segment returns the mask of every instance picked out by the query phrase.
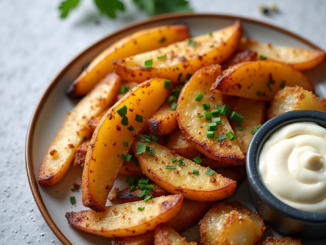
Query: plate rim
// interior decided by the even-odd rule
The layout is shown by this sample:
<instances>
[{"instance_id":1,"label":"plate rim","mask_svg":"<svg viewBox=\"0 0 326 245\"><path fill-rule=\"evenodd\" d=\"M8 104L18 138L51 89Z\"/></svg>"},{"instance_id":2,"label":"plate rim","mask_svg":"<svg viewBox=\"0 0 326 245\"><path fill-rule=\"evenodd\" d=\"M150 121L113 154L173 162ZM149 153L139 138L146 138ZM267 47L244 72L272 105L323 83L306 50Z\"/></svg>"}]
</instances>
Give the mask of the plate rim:
<instances>
[{"instance_id":1,"label":"plate rim","mask_svg":"<svg viewBox=\"0 0 326 245\"><path fill-rule=\"evenodd\" d=\"M48 96L61 79L61 78L80 58L94 49L99 45L116 36L133 29L149 23L153 23L161 21L175 19L184 17L197 18L202 18L206 17L231 19L235 20L237 19L260 25L279 31L299 40L314 49L318 49L322 50L321 48L304 38L292 32L278 26L262 21L237 15L220 14L198 13L188 13L175 13L165 14L150 18L130 24L108 35L89 46L72 59L53 79L47 86L39 99L33 112L27 129L25 144L25 164L28 181L34 199L38 208L47 224L59 240L65 245L71 245L72 243L67 239L56 225L49 214L41 196L39 190L35 174L34 173L34 166L32 158L32 150L34 130L41 111Z\"/></svg>"}]
</instances>

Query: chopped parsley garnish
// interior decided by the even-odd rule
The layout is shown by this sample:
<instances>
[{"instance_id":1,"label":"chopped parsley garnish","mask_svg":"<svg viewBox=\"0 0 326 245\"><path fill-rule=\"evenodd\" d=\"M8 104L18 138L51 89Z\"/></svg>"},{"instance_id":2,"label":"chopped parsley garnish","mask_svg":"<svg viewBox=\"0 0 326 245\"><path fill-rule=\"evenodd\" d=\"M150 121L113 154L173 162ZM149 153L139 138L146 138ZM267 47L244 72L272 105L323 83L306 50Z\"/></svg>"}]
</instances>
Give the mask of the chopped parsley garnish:
<instances>
[{"instance_id":1,"label":"chopped parsley garnish","mask_svg":"<svg viewBox=\"0 0 326 245\"><path fill-rule=\"evenodd\" d=\"M272 81L268 81L266 84L266 85L270 92L271 90L272 92L272 88L269 86L274 83Z\"/></svg>"},{"instance_id":2,"label":"chopped parsley garnish","mask_svg":"<svg viewBox=\"0 0 326 245\"><path fill-rule=\"evenodd\" d=\"M137 145L137 150L136 155L138 155L146 152L146 143L141 143Z\"/></svg>"},{"instance_id":3,"label":"chopped parsley garnish","mask_svg":"<svg viewBox=\"0 0 326 245\"><path fill-rule=\"evenodd\" d=\"M153 190L154 186L155 185L142 185L142 187L140 188L148 190Z\"/></svg>"},{"instance_id":4,"label":"chopped parsley garnish","mask_svg":"<svg viewBox=\"0 0 326 245\"><path fill-rule=\"evenodd\" d=\"M164 55L158 56L157 59L163 59L167 58L167 55L165 53Z\"/></svg>"},{"instance_id":5,"label":"chopped parsley garnish","mask_svg":"<svg viewBox=\"0 0 326 245\"><path fill-rule=\"evenodd\" d=\"M203 159L197 156L192 160L198 164L201 164L203 160Z\"/></svg>"},{"instance_id":6,"label":"chopped parsley garnish","mask_svg":"<svg viewBox=\"0 0 326 245\"><path fill-rule=\"evenodd\" d=\"M204 110L206 110L210 109L210 104L208 103L203 103L202 105Z\"/></svg>"},{"instance_id":7,"label":"chopped parsley garnish","mask_svg":"<svg viewBox=\"0 0 326 245\"><path fill-rule=\"evenodd\" d=\"M205 120L210 120L212 117L212 113L210 112L204 112L204 116Z\"/></svg>"},{"instance_id":8,"label":"chopped parsley garnish","mask_svg":"<svg viewBox=\"0 0 326 245\"><path fill-rule=\"evenodd\" d=\"M124 147L127 147L128 146L128 142L123 142Z\"/></svg>"},{"instance_id":9,"label":"chopped parsley garnish","mask_svg":"<svg viewBox=\"0 0 326 245\"><path fill-rule=\"evenodd\" d=\"M231 109L230 106L229 106L225 104L223 106L219 105L216 105L216 109L220 111L219 113L223 115L226 115L226 117L229 113Z\"/></svg>"},{"instance_id":10,"label":"chopped parsley garnish","mask_svg":"<svg viewBox=\"0 0 326 245\"><path fill-rule=\"evenodd\" d=\"M230 131L228 131L224 134L232 141L236 139L236 136L231 132L233 131L228 130Z\"/></svg>"},{"instance_id":11,"label":"chopped parsley garnish","mask_svg":"<svg viewBox=\"0 0 326 245\"><path fill-rule=\"evenodd\" d=\"M159 138L155 135L154 134L151 138L154 142L158 142Z\"/></svg>"},{"instance_id":12,"label":"chopped parsley garnish","mask_svg":"<svg viewBox=\"0 0 326 245\"><path fill-rule=\"evenodd\" d=\"M187 74L186 79L184 83L187 83L190 79L192 76L192 74Z\"/></svg>"},{"instance_id":13,"label":"chopped parsley garnish","mask_svg":"<svg viewBox=\"0 0 326 245\"><path fill-rule=\"evenodd\" d=\"M147 68L152 68L153 62L153 61L151 58L150 60L146 60L144 63L144 68L149 69Z\"/></svg>"},{"instance_id":14,"label":"chopped parsley garnish","mask_svg":"<svg viewBox=\"0 0 326 245\"><path fill-rule=\"evenodd\" d=\"M176 169L176 166L172 165L168 165L167 164L166 169Z\"/></svg>"},{"instance_id":15,"label":"chopped parsley garnish","mask_svg":"<svg viewBox=\"0 0 326 245\"><path fill-rule=\"evenodd\" d=\"M219 117L214 117L213 119L212 117L212 122L216 123L217 125L221 124L221 118Z\"/></svg>"},{"instance_id":16,"label":"chopped parsley garnish","mask_svg":"<svg viewBox=\"0 0 326 245\"><path fill-rule=\"evenodd\" d=\"M149 143L151 140L149 138L145 138L144 141Z\"/></svg>"},{"instance_id":17,"label":"chopped parsley garnish","mask_svg":"<svg viewBox=\"0 0 326 245\"><path fill-rule=\"evenodd\" d=\"M285 87L286 83L287 82L283 81L280 83L280 88L284 89L283 88Z\"/></svg>"},{"instance_id":18,"label":"chopped parsley garnish","mask_svg":"<svg viewBox=\"0 0 326 245\"><path fill-rule=\"evenodd\" d=\"M179 159L178 161L178 165L181 166L185 166L185 161L184 163L183 159Z\"/></svg>"},{"instance_id":19,"label":"chopped parsley garnish","mask_svg":"<svg viewBox=\"0 0 326 245\"><path fill-rule=\"evenodd\" d=\"M143 189L142 191L141 189L139 196L137 197L141 197L146 196L150 193L149 192L147 189Z\"/></svg>"},{"instance_id":20,"label":"chopped parsley garnish","mask_svg":"<svg viewBox=\"0 0 326 245\"><path fill-rule=\"evenodd\" d=\"M147 178L143 178L139 180L138 184L139 186L143 185L147 185L149 181L149 179Z\"/></svg>"},{"instance_id":21,"label":"chopped parsley garnish","mask_svg":"<svg viewBox=\"0 0 326 245\"><path fill-rule=\"evenodd\" d=\"M129 126L127 129L130 131L133 131L134 130L133 126Z\"/></svg>"},{"instance_id":22,"label":"chopped parsley garnish","mask_svg":"<svg viewBox=\"0 0 326 245\"><path fill-rule=\"evenodd\" d=\"M199 170L193 170L192 173L194 175L199 175Z\"/></svg>"},{"instance_id":23,"label":"chopped parsley garnish","mask_svg":"<svg viewBox=\"0 0 326 245\"><path fill-rule=\"evenodd\" d=\"M210 138L211 139L215 137L215 132L213 131L207 131L207 138Z\"/></svg>"},{"instance_id":24,"label":"chopped parsley garnish","mask_svg":"<svg viewBox=\"0 0 326 245\"><path fill-rule=\"evenodd\" d=\"M255 129L251 131L251 134L253 134L253 136L262 125L260 124L256 126L255 125Z\"/></svg>"},{"instance_id":25,"label":"chopped parsley garnish","mask_svg":"<svg viewBox=\"0 0 326 245\"><path fill-rule=\"evenodd\" d=\"M162 38L160 41L160 43L162 43L166 41L166 39L167 38L163 37Z\"/></svg>"},{"instance_id":26,"label":"chopped parsley garnish","mask_svg":"<svg viewBox=\"0 0 326 245\"><path fill-rule=\"evenodd\" d=\"M260 96L264 95L263 94L261 91L257 91L257 95Z\"/></svg>"},{"instance_id":27,"label":"chopped parsley garnish","mask_svg":"<svg viewBox=\"0 0 326 245\"><path fill-rule=\"evenodd\" d=\"M128 109L124 104L124 106L118 109L117 112L120 116L120 117L124 117L127 113L127 109Z\"/></svg>"},{"instance_id":28,"label":"chopped parsley garnish","mask_svg":"<svg viewBox=\"0 0 326 245\"><path fill-rule=\"evenodd\" d=\"M127 157L123 154L121 154L120 159L125 160L126 158Z\"/></svg>"},{"instance_id":29,"label":"chopped parsley garnish","mask_svg":"<svg viewBox=\"0 0 326 245\"><path fill-rule=\"evenodd\" d=\"M173 163L177 161L177 158L172 158L171 160Z\"/></svg>"},{"instance_id":30,"label":"chopped parsley garnish","mask_svg":"<svg viewBox=\"0 0 326 245\"><path fill-rule=\"evenodd\" d=\"M128 176L126 182L127 183L132 186L136 185L137 179L135 176Z\"/></svg>"},{"instance_id":31,"label":"chopped parsley garnish","mask_svg":"<svg viewBox=\"0 0 326 245\"><path fill-rule=\"evenodd\" d=\"M87 137L85 136L84 135L83 140L87 140Z\"/></svg>"},{"instance_id":32,"label":"chopped parsley garnish","mask_svg":"<svg viewBox=\"0 0 326 245\"><path fill-rule=\"evenodd\" d=\"M242 131L242 127L241 126L237 126L237 129L240 131Z\"/></svg>"},{"instance_id":33,"label":"chopped parsley garnish","mask_svg":"<svg viewBox=\"0 0 326 245\"><path fill-rule=\"evenodd\" d=\"M134 186L136 185L132 185L130 189L130 192L133 192L137 190L138 189Z\"/></svg>"},{"instance_id":34,"label":"chopped parsley garnish","mask_svg":"<svg viewBox=\"0 0 326 245\"><path fill-rule=\"evenodd\" d=\"M142 136L137 136L137 138L136 139L142 142L144 142L144 138L140 137Z\"/></svg>"},{"instance_id":35,"label":"chopped parsley garnish","mask_svg":"<svg viewBox=\"0 0 326 245\"><path fill-rule=\"evenodd\" d=\"M172 103L170 108L173 110L176 110L177 106L177 103Z\"/></svg>"},{"instance_id":36,"label":"chopped parsley garnish","mask_svg":"<svg viewBox=\"0 0 326 245\"><path fill-rule=\"evenodd\" d=\"M191 47L195 46L196 42L194 41L190 38L188 41L188 46L192 46Z\"/></svg>"},{"instance_id":37,"label":"chopped parsley garnish","mask_svg":"<svg viewBox=\"0 0 326 245\"><path fill-rule=\"evenodd\" d=\"M144 202L146 202L152 199L153 197L154 196L150 195L145 197Z\"/></svg>"},{"instance_id":38,"label":"chopped parsley garnish","mask_svg":"<svg viewBox=\"0 0 326 245\"><path fill-rule=\"evenodd\" d=\"M152 156L156 155L152 152L148 152L148 155Z\"/></svg>"},{"instance_id":39,"label":"chopped parsley garnish","mask_svg":"<svg viewBox=\"0 0 326 245\"><path fill-rule=\"evenodd\" d=\"M195 101L201 101L204 96L204 94L200 92L199 92L195 98Z\"/></svg>"},{"instance_id":40,"label":"chopped parsley garnish","mask_svg":"<svg viewBox=\"0 0 326 245\"><path fill-rule=\"evenodd\" d=\"M217 141L222 141L228 138L224 135L222 135L217 137L216 136Z\"/></svg>"},{"instance_id":41,"label":"chopped parsley garnish","mask_svg":"<svg viewBox=\"0 0 326 245\"><path fill-rule=\"evenodd\" d=\"M170 135L166 135L165 137L164 135L163 141L165 144L169 144L168 143L170 139Z\"/></svg>"},{"instance_id":42,"label":"chopped parsley garnish","mask_svg":"<svg viewBox=\"0 0 326 245\"><path fill-rule=\"evenodd\" d=\"M180 80L182 76L182 73L181 72L178 76L177 81L181 81Z\"/></svg>"},{"instance_id":43,"label":"chopped parsley garnish","mask_svg":"<svg viewBox=\"0 0 326 245\"><path fill-rule=\"evenodd\" d=\"M135 165L135 166L139 166L139 162L137 157L133 156L135 157L132 157L132 160Z\"/></svg>"},{"instance_id":44,"label":"chopped parsley garnish","mask_svg":"<svg viewBox=\"0 0 326 245\"><path fill-rule=\"evenodd\" d=\"M212 32L208 32L208 34L211 38L212 36Z\"/></svg>"},{"instance_id":45,"label":"chopped parsley garnish","mask_svg":"<svg viewBox=\"0 0 326 245\"><path fill-rule=\"evenodd\" d=\"M220 110L216 110L218 109L211 111L212 115L214 116L218 116L220 114Z\"/></svg>"},{"instance_id":46,"label":"chopped parsley garnish","mask_svg":"<svg viewBox=\"0 0 326 245\"><path fill-rule=\"evenodd\" d=\"M140 211L142 211L146 208L144 207L138 207L139 212Z\"/></svg>"},{"instance_id":47,"label":"chopped parsley garnish","mask_svg":"<svg viewBox=\"0 0 326 245\"><path fill-rule=\"evenodd\" d=\"M210 131L216 131L218 127L217 128L217 123L213 122L209 122L208 124L207 122L207 130Z\"/></svg>"},{"instance_id":48,"label":"chopped parsley garnish","mask_svg":"<svg viewBox=\"0 0 326 245\"><path fill-rule=\"evenodd\" d=\"M204 173L210 176L211 176L216 172L214 170L210 169L208 170Z\"/></svg>"},{"instance_id":49,"label":"chopped parsley garnish","mask_svg":"<svg viewBox=\"0 0 326 245\"><path fill-rule=\"evenodd\" d=\"M137 114L136 113L135 121L142 123L143 123L143 117Z\"/></svg>"},{"instance_id":50,"label":"chopped parsley garnish","mask_svg":"<svg viewBox=\"0 0 326 245\"><path fill-rule=\"evenodd\" d=\"M125 116L123 116L121 122L122 125L127 126L128 126L129 122L128 123L128 118Z\"/></svg>"},{"instance_id":51,"label":"chopped parsley garnish","mask_svg":"<svg viewBox=\"0 0 326 245\"><path fill-rule=\"evenodd\" d=\"M71 195L70 200L71 205L75 205L76 204L76 200L74 196L72 196Z\"/></svg>"},{"instance_id":52,"label":"chopped parsley garnish","mask_svg":"<svg viewBox=\"0 0 326 245\"><path fill-rule=\"evenodd\" d=\"M197 118L201 118L205 116L203 115L198 115Z\"/></svg>"},{"instance_id":53,"label":"chopped parsley garnish","mask_svg":"<svg viewBox=\"0 0 326 245\"><path fill-rule=\"evenodd\" d=\"M146 149L148 151L152 151L153 149L153 147L151 146L147 146Z\"/></svg>"},{"instance_id":54,"label":"chopped parsley garnish","mask_svg":"<svg viewBox=\"0 0 326 245\"><path fill-rule=\"evenodd\" d=\"M125 159L128 163L132 158L133 156L129 154L127 154Z\"/></svg>"},{"instance_id":55,"label":"chopped parsley garnish","mask_svg":"<svg viewBox=\"0 0 326 245\"><path fill-rule=\"evenodd\" d=\"M122 85L120 88L120 94L126 94L129 90L128 86L126 85Z\"/></svg>"},{"instance_id":56,"label":"chopped parsley garnish","mask_svg":"<svg viewBox=\"0 0 326 245\"><path fill-rule=\"evenodd\" d=\"M169 89L171 89L171 81L169 80L165 80L164 85L165 89L171 90Z\"/></svg>"},{"instance_id":57,"label":"chopped parsley garnish","mask_svg":"<svg viewBox=\"0 0 326 245\"><path fill-rule=\"evenodd\" d=\"M244 118L243 116L234 111L233 111L230 116L230 120L231 120L237 124L237 125L241 125L242 122Z\"/></svg>"},{"instance_id":58,"label":"chopped parsley garnish","mask_svg":"<svg viewBox=\"0 0 326 245\"><path fill-rule=\"evenodd\" d=\"M260 55L259 54L259 58L262 60L266 60L268 58L266 56Z\"/></svg>"},{"instance_id":59,"label":"chopped parsley garnish","mask_svg":"<svg viewBox=\"0 0 326 245\"><path fill-rule=\"evenodd\" d=\"M168 98L168 103L172 103L170 102L175 101L178 99L173 95L170 95Z\"/></svg>"}]
</instances>

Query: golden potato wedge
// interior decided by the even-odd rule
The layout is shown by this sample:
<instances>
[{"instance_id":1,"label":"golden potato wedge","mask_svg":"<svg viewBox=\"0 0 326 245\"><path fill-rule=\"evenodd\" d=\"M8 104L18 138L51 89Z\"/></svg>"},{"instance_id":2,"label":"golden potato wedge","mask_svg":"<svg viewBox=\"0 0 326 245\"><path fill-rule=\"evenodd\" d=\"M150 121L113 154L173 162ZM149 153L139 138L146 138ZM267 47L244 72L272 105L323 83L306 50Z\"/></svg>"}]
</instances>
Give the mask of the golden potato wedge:
<instances>
[{"instance_id":1,"label":"golden potato wedge","mask_svg":"<svg viewBox=\"0 0 326 245\"><path fill-rule=\"evenodd\" d=\"M182 195L170 195L168 196L163 196L152 199L146 202L142 201L120 204L106 207L104 212L99 213L92 210L87 210L76 212L70 212L66 213L66 216L68 223L76 228L92 234L108 237L114 237L118 236L122 237L135 236L143 234L151 230L155 229L155 226L161 223L167 222L173 218L180 212L183 199ZM138 207L145 208L142 212Z\"/></svg>"},{"instance_id":2,"label":"golden potato wedge","mask_svg":"<svg viewBox=\"0 0 326 245\"><path fill-rule=\"evenodd\" d=\"M174 83L184 82L187 78L188 74L193 74L200 68L213 64L219 64L228 59L233 53L239 42L241 34L241 24L237 20L234 24L223 29L200 36L188 39L162 48L123 59L117 60L113 65L115 72L121 76L125 80L138 82L140 83L149 78L162 77L169 79ZM145 65L149 62L152 65ZM167 58L161 58L162 56Z\"/></svg>"},{"instance_id":3,"label":"golden potato wedge","mask_svg":"<svg viewBox=\"0 0 326 245\"><path fill-rule=\"evenodd\" d=\"M142 170L141 169L139 165L134 165L136 164L132 161L123 161L123 162L119 171L119 174L126 176L143 176Z\"/></svg>"},{"instance_id":4,"label":"golden potato wedge","mask_svg":"<svg viewBox=\"0 0 326 245\"><path fill-rule=\"evenodd\" d=\"M290 66L285 64L270 60L260 61L245 62L232 66L222 72L222 74L217 77L216 82L212 85L211 90L218 93L237 96L257 100L272 100L275 94L286 85L291 87L296 86L300 86L309 91L314 91L313 85L310 81L304 74Z\"/></svg>"},{"instance_id":5,"label":"golden potato wedge","mask_svg":"<svg viewBox=\"0 0 326 245\"><path fill-rule=\"evenodd\" d=\"M236 166L238 167L226 168L215 168L214 170L219 174L220 174L225 177L233 180L237 182L237 186L238 186L245 180L246 176L246 170L245 166Z\"/></svg>"},{"instance_id":6,"label":"golden potato wedge","mask_svg":"<svg viewBox=\"0 0 326 245\"><path fill-rule=\"evenodd\" d=\"M244 50L241 52L239 52L232 55L229 59L222 63L222 70L224 70L230 67L231 66L236 65L236 64L248 61L253 61L257 60L257 52L252 51L248 50Z\"/></svg>"},{"instance_id":7,"label":"golden potato wedge","mask_svg":"<svg viewBox=\"0 0 326 245\"><path fill-rule=\"evenodd\" d=\"M121 191L117 194L116 199L118 202L119 203L124 203L138 201L145 199L143 197L139 197L139 195L141 191L139 187L140 186L136 186L137 190L132 192L131 193L130 188L127 188ZM159 186L155 184L151 183L150 184L150 185L154 185L154 189L149 191L149 195L152 195L154 198L157 197L168 195L170 195L170 193Z\"/></svg>"},{"instance_id":8,"label":"golden potato wedge","mask_svg":"<svg viewBox=\"0 0 326 245\"><path fill-rule=\"evenodd\" d=\"M312 50L283 46L277 46L270 43L266 44L244 37L240 40L239 49L244 50L250 50L258 53L258 57L262 55L268 59L273 60L287 64L293 67L298 70L305 70L310 69L316 66L320 63L325 59L325 52L322 50Z\"/></svg>"},{"instance_id":9,"label":"golden potato wedge","mask_svg":"<svg viewBox=\"0 0 326 245\"><path fill-rule=\"evenodd\" d=\"M99 124L101 120L106 114L110 109L111 105L109 108L107 108L102 112L98 115L94 117L91 118L88 122L88 126L94 131Z\"/></svg>"},{"instance_id":10,"label":"golden potato wedge","mask_svg":"<svg viewBox=\"0 0 326 245\"><path fill-rule=\"evenodd\" d=\"M76 148L74 160L74 166L79 166L83 167L85 162L86 153L90 143L90 140L84 141L81 145Z\"/></svg>"},{"instance_id":11,"label":"golden potato wedge","mask_svg":"<svg viewBox=\"0 0 326 245\"><path fill-rule=\"evenodd\" d=\"M263 245L303 245L303 244L300 239L296 239L289 237L281 238L267 237L265 241L260 244Z\"/></svg>"},{"instance_id":12,"label":"golden potato wedge","mask_svg":"<svg viewBox=\"0 0 326 245\"><path fill-rule=\"evenodd\" d=\"M76 148L91 136L92 130L87 124L90 118L98 115L114 101L119 89L121 79L116 74L111 73L104 79L86 96L82 99L66 117L55 137L51 143L43 160L38 177L38 182L43 185L53 185L59 182L64 176L72 162L74 157Z\"/></svg>"},{"instance_id":13,"label":"golden potato wedge","mask_svg":"<svg viewBox=\"0 0 326 245\"><path fill-rule=\"evenodd\" d=\"M253 136L252 132L255 128L257 126L264 123L265 117L265 101L254 100L243 98L239 98L238 102L235 108L235 112L239 114L244 117L244 118L241 124L241 128L239 128L237 124L233 122L231 124L238 141L240 147L243 153L246 154L250 142Z\"/></svg>"},{"instance_id":14,"label":"golden potato wedge","mask_svg":"<svg viewBox=\"0 0 326 245\"><path fill-rule=\"evenodd\" d=\"M183 196L188 199L198 201L214 201L222 199L232 195L236 188L236 182L226 178L214 172L210 175L206 174L209 168L206 168L199 165L174 153L165 147L154 142L147 143L148 147L152 147L153 156L149 155L148 152L136 155L139 161L141 168L148 178L169 192L175 194L182 193ZM141 142L137 140L135 140L132 146L134 152L137 152L137 148L143 146ZM172 162L172 158L176 158L174 163ZM165 169L168 166L173 169Z\"/></svg>"},{"instance_id":15,"label":"golden potato wedge","mask_svg":"<svg viewBox=\"0 0 326 245\"><path fill-rule=\"evenodd\" d=\"M126 155L133 141L136 136L146 123L146 122L161 105L166 99L170 91L164 88L164 83L165 79L156 79L148 80L144 83L137 86L131 90L118 102L111 108L103 118L93 134L90 145L87 152L83 174L82 182L83 192L83 202L84 206L88 207L98 212L104 211L107 197L113 185L123 161L121 155ZM123 126L122 121L123 117L119 115L125 115L128 119L128 126ZM141 116L142 120L136 119L136 115ZM124 146L125 141L129 146Z\"/></svg>"},{"instance_id":16,"label":"golden potato wedge","mask_svg":"<svg viewBox=\"0 0 326 245\"><path fill-rule=\"evenodd\" d=\"M220 168L231 168L235 167L234 165L226 163L212 159L208 157L203 154L199 154L198 156L203 159L201 165L205 167L209 167L213 169Z\"/></svg>"},{"instance_id":17,"label":"golden potato wedge","mask_svg":"<svg viewBox=\"0 0 326 245\"><path fill-rule=\"evenodd\" d=\"M174 151L179 155L191 160L197 156L199 152L186 138L181 132L179 128L177 128L171 133L167 136L163 136L159 137L159 141L158 142L169 149Z\"/></svg>"},{"instance_id":18,"label":"golden potato wedge","mask_svg":"<svg viewBox=\"0 0 326 245\"><path fill-rule=\"evenodd\" d=\"M278 115L284 113L288 111L301 110L313 110L326 112L323 104L319 102L317 97L311 92L303 89L303 88L297 86L295 87L286 87L278 92L274 97L271 103L271 106L268 111L268 117L269 119Z\"/></svg>"},{"instance_id":19,"label":"golden potato wedge","mask_svg":"<svg viewBox=\"0 0 326 245\"><path fill-rule=\"evenodd\" d=\"M254 212L242 204L238 203L232 203L228 204L222 203L216 203L206 214L204 218L200 222L200 244L206 245L211 244L223 244L246 245L256 244L261 238L265 229L264 223L257 213Z\"/></svg>"},{"instance_id":20,"label":"golden potato wedge","mask_svg":"<svg viewBox=\"0 0 326 245\"><path fill-rule=\"evenodd\" d=\"M199 115L202 115L206 112L214 110L216 105L223 105L222 95L219 93L213 93L209 90L211 86L220 72L220 65L213 65L208 67L203 68L195 73L190 80L184 87L179 97L177 111L178 124L182 132L187 138L190 143L202 153L215 160L234 165L241 165L245 164L245 157L240 148L236 139L232 140L232 141L228 138L222 141L218 141L214 136L212 139L207 138L207 124L211 120L205 120L205 117L198 118ZM221 123L215 132L215 136L220 136L229 131L233 132L226 116L220 114ZM204 96L200 101L196 101L195 98L201 92ZM211 109L207 110L203 110L203 103L208 103Z\"/></svg>"},{"instance_id":21,"label":"golden potato wedge","mask_svg":"<svg viewBox=\"0 0 326 245\"><path fill-rule=\"evenodd\" d=\"M154 230L141 235L130 237L117 237L112 241L112 245L153 245L154 243Z\"/></svg>"},{"instance_id":22,"label":"golden potato wedge","mask_svg":"<svg viewBox=\"0 0 326 245\"><path fill-rule=\"evenodd\" d=\"M176 116L176 111L171 109L171 104L167 102L165 102L158 111L154 113L152 117L149 119L147 123L151 132L158 135L165 135L170 133L178 127Z\"/></svg>"},{"instance_id":23,"label":"golden potato wedge","mask_svg":"<svg viewBox=\"0 0 326 245\"><path fill-rule=\"evenodd\" d=\"M121 99L128 91L138 85L138 83L132 82L125 81L127 82L123 83L122 84L120 88L120 92L117 96L117 101Z\"/></svg>"},{"instance_id":24,"label":"golden potato wedge","mask_svg":"<svg viewBox=\"0 0 326 245\"><path fill-rule=\"evenodd\" d=\"M70 86L67 91L68 94L72 96L81 96L87 93L104 77L109 73L113 71L112 64L114 60L125 58L134 55L167 46L171 44L185 39L189 37L189 31L187 27L183 25L170 25L165 26L160 26L138 31L117 41L98 55L76 79ZM128 81L134 81L132 79Z\"/></svg>"},{"instance_id":25,"label":"golden potato wedge","mask_svg":"<svg viewBox=\"0 0 326 245\"><path fill-rule=\"evenodd\" d=\"M194 245L198 243L189 242L191 243L189 243L187 242L185 237L183 237L177 232L170 227L164 224L159 224L155 229L155 237L154 244L157 245L187 245L189 244Z\"/></svg>"}]
</instances>

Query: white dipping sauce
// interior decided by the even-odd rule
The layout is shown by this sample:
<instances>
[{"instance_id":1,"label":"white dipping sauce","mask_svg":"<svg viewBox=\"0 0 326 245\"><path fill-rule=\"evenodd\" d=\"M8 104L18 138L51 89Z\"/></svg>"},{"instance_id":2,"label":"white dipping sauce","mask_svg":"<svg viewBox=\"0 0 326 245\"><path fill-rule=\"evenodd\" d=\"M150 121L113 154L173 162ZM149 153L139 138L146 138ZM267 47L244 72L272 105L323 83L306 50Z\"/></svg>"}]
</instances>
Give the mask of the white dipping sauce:
<instances>
[{"instance_id":1,"label":"white dipping sauce","mask_svg":"<svg viewBox=\"0 0 326 245\"><path fill-rule=\"evenodd\" d=\"M288 205L301 210L316 212L322 212L326 210L326 129L314 123L308 122L302 122L298 123L293 123L285 126L276 131L265 143L260 154L258 167L262 181L270 192L277 198Z\"/></svg>"}]
</instances>

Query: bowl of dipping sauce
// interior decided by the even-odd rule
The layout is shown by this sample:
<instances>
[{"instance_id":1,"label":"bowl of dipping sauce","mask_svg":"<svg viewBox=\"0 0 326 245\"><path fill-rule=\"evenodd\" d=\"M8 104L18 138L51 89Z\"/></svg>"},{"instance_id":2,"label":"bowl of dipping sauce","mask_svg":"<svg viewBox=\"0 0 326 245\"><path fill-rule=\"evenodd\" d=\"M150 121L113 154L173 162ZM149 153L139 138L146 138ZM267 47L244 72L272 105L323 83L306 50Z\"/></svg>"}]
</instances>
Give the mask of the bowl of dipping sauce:
<instances>
[{"instance_id":1,"label":"bowl of dipping sauce","mask_svg":"<svg viewBox=\"0 0 326 245\"><path fill-rule=\"evenodd\" d=\"M248 148L246 168L247 172L250 192L253 203L257 211L263 219L276 229L287 235L310 239L319 239L326 238L326 113L308 110L299 110L285 113L272 118L260 127L253 137Z\"/></svg>"}]
</instances>

